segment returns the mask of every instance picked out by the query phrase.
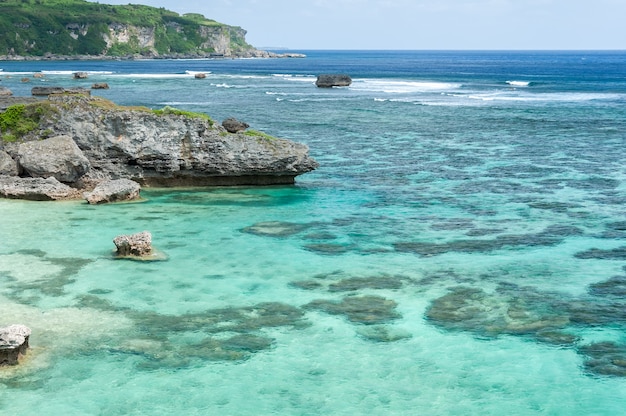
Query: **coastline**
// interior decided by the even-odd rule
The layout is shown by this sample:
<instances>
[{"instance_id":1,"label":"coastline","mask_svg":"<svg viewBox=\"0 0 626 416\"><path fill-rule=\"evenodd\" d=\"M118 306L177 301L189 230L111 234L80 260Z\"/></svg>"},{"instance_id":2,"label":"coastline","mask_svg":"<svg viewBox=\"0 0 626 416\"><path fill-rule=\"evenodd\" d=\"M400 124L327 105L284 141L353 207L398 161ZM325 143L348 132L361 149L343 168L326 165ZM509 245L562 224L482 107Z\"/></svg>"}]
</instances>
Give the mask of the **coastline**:
<instances>
[{"instance_id":1,"label":"coastline","mask_svg":"<svg viewBox=\"0 0 626 416\"><path fill-rule=\"evenodd\" d=\"M229 55L210 53L202 54L194 53L184 54L186 53L164 54L160 55L156 54L136 54L121 56L99 55L66 55L46 54L41 56L27 55L0 55L0 61L71 61L75 60L94 61L105 61L151 60L186 59L231 59L270 58L306 58L305 54L288 52L284 53L278 53L256 49Z\"/></svg>"}]
</instances>

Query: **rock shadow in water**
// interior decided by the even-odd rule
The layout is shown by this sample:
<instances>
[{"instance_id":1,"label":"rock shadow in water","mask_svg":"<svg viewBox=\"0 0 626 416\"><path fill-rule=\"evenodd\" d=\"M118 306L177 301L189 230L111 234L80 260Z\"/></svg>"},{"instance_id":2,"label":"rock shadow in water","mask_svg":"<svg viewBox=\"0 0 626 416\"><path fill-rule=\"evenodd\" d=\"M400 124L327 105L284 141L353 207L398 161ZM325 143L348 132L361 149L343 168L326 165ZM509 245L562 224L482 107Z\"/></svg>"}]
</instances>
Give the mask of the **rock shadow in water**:
<instances>
[{"instance_id":1,"label":"rock shadow in water","mask_svg":"<svg viewBox=\"0 0 626 416\"><path fill-rule=\"evenodd\" d=\"M582 235L582 231L576 227L568 226L554 225L546 228L545 230L538 233L501 235L491 239L478 239L456 240L445 243L415 242L399 242L394 244L395 251L413 253L423 256L430 256L439 255L451 252L476 253L489 252L505 249L544 246L552 246L561 243L566 237Z\"/></svg>"}]
</instances>

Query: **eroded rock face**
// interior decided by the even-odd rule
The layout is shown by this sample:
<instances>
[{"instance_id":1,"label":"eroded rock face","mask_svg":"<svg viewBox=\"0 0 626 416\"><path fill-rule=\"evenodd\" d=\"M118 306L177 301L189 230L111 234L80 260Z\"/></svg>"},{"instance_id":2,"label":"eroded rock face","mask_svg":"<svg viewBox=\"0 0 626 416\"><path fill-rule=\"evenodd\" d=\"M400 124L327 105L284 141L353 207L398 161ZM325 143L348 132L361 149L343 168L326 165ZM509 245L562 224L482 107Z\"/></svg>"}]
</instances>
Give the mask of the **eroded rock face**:
<instances>
[{"instance_id":1,"label":"eroded rock face","mask_svg":"<svg viewBox=\"0 0 626 416\"><path fill-rule=\"evenodd\" d=\"M152 251L152 237L151 233L147 231L142 232L130 235L121 235L116 237L113 241L117 248L117 255L125 257L127 256L142 257L151 255Z\"/></svg>"},{"instance_id":2,"label":"eroded rock face","mask_svg":"<svg viewBox=\"0 0 626 416\"><path fill-rule=\"evenodd\" d=\"M318 76L316 82L316 86L322 88L329 88L337 86L340 87L350 86L352 82L351 76L344 74L322 74Z\"/></svg>"},{"instance_id":3,"label":"eroded rock face","mask_svg":"<svg viewBox=\"0 0 626 416\"><path fill-rule=\"evenodd\" d=\"M45 178L52 177L56 178L59 182L75 182L89 170L90 165L89 161L71 137L63 135L39 141L28 142L20 144L18 151L18 162L22 169L28 174L33 177Z\"/></svg>"},{"instance_id":4,"label":"eroded rock face","mask_svg":"<svg viewBox=\"0 0 626 416\"><path fill-rule=\"evenodd\" d=\"M130 201L139 198L141 188L140 185L133 181L128 179L119 179L115 180L109 180L102 182L91 192L84 193L85 198L89 204L95 204L115 202L126 201Z\"/></svg>"},{"instance_id":5,"label":"eroded rock face","mask_svg":"<svg viewBox=\"0 0 626 416\"><path fill-rule=\"evenodd\" d=\"M27 327L23 325L15 324L4 328L0 328L0 366L13 365L18 364L19 355L24 355L29 347L29 338L31 334L31 330Z\"/></svg>"},{"instance_id":6,"label":"eroded rock face","mask_svg":"<svg viewBox=\"0 0 626 416\"><path fill-rule=\"evenodd\" d=\"M53 177L47 178L23 178L15 176L0 176L0 197L12 199L21 199L37 201L76 199L80 195L77 190L62 183Z\"/></svg>"}]
</instances>

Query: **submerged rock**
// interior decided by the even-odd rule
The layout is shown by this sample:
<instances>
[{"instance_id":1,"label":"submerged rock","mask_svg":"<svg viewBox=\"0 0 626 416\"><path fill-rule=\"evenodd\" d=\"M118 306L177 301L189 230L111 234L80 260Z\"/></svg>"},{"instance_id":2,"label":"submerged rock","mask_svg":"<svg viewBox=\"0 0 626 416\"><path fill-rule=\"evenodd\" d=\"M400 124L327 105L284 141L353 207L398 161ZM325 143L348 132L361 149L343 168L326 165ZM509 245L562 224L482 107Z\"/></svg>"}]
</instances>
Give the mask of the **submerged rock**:
<instances>
[{"instance_id":1,"label":"submerged rock","mask_svg":"<svg viewBox=\"0 0 626 416\"><path fill-rule=\"evenodd\" d=\"M601 342L583 346L578 351L589 358L585 363L585 369L591 373L599 375L626 377L626 345L622 345L611 342Z\"/></svg>"},{"instance_id":2,"label":"submerged rock","mask_svg":"<svg viewBox=\"0 0 626 416\"><path fill-rule=\"evenodd\" d=\"M144 257L152 255L152 237L151 233L147 231L142 232L130 235L121 235L116 237L113 241L117 249L117 255L124 257L130 256L137 257Z\"/></svg>"},{"instance_id":3,"label":"submerged rock","mask_svg":"<svg viewBox=\"0 0 626 416\"><path fill-rule=\"evenodd\" d=\"M4 328L0 328L0 366L12 365L16 365L20 356L26 354L27 350L29 347L29 338L31 334L31 330L27 326L15 324Z\"/></svg>"},{"instance_id":4,"label":"submerged rock","mask_svg":"<svg viewBox=\"0 0 626 416\"><path fill-rule=\"evenodd\" d=\"M306 224L295 223L280 221L269 221L265 222L260 222L244 228L240 231L260 236L279 237L287 237L301 232L310 226Z\"/></svg>"},{"instance_id":5,"label":"submerged rock","mask_svg":"<svg viewBox=\"0 0 626 416\"><path fill-rule=\"evenodd\" d=\"M541 331L560 329L568 325L570 321L569 315L551 304L551 298L542 299L527 291L518 290L511 295L507 292L490 294L480 289L465 287L456 287L447 294L433 301L427 311L426 316L430 321L438 326L451 330L461 330L470 332L482 337L495 337L506 334L513 335L536 335Z\"/></svg>"},{"instance_id":6,"label":"submerged rock","mask_svg":"<svg viewBox=\"0 0 626 416\"><path fill-rule=\"evenodd\" d=\"M397 302L378 296L351 296L345 298L340 301L318 300L313 301L303 307L306 309L318 310L335 315L344 315L350 322L370 325L387 323L402 317L396 310Z\"/></svg>"},{"instance_id":7,"label":"submerged rock","mask_svg":"<svg viewBox=\"0 0 626 416\"><path fill-rule=\"evenodd\" d=\"M110 180L99 183L92 192L84 193L84 197L89 204L96 204L126 201L131 201L139 198L141 189L140 185L133 181L128 179L118 179L116 180Z\"/></svg>"},{"instance_id":8,"label":"submerged rock","mask_svg":"<svg viewBox=\"0 0 626 416\"><path fill-rule=\"evenodd\" d=\"M367 340L375 342L394 342L411 338L413 336L407 331L406 331L385 325L373 325L369 326L360 326L356 331L358 335Z\"/></svg>"}]
</instances>

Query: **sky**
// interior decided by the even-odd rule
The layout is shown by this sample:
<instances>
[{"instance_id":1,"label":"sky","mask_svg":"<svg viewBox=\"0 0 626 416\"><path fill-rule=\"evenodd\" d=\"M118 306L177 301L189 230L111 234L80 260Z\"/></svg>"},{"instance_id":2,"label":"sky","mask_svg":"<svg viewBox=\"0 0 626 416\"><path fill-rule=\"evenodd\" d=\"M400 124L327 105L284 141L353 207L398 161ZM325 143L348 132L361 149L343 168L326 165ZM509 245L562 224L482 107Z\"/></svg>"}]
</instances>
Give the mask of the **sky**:
<instances>
[{"instance_id":1,"label":"sky","mask_svg":"<svg viewBox=\"0 0 626 416\"><path fill-rule=\"evenodd\" d=\"M107 4L141 4L164 8L180 13L199 13L210 19L246 29L246 41L259 49L281 47L292 49L394 49L417 50L551 50L626 49L626 0L306 0L133 0L129 1L99 0Z\"/></svg>"}]
</instances>

